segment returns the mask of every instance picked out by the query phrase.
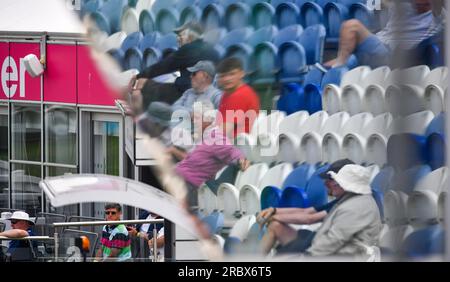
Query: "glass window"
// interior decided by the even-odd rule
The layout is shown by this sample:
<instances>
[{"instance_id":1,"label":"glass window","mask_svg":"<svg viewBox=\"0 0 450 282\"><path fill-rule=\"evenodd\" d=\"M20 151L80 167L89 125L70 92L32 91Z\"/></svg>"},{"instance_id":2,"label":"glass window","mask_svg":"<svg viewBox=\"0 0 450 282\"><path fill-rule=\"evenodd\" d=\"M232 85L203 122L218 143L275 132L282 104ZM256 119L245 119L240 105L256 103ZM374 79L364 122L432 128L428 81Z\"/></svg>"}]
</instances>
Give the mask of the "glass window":
<instances>
[{"instance_id":1,"label":"glass window","mask_svg":"<svg viewBox=\"0 0 450 282\"><path fill-rule=\"evenodd\" d=\"M46 211L50 213L63 214L67 216L67 217L71 216L75 216L79 215L79 206L78 204L68 205L60 207L54 207L50 205L50 202L46 196ZM66 174L75 174L77 173L77 169L70 168L56 167L52 167L48 166L50 167L46 167L47 175L49 177L60 176Z\"/></svg>"},{"instance_id":2,"label":"glass window","mask_svg":"<svg viewBox=\"0 0 450 282\"><path fill-rule=\"evenodd\" d=\"M97 121L93 121L93 143L94 173L99 173L119 176L120 171L119 164L119 155L120 151L119 142L119 122Z\"/></svg>"},{"instance_id":3,"label":"glass window","mask_svg":"<svg viewBox=\"0 0 450 282\"><path fill-rule=\"evenodd\" d=\"M29 213L30 215L34 216L37 212L41 211L41 190L39 186L39 183L41 179L41 166L37 165L21 164L13 164L12 169L12 208L17 209L22 209Z\"/></svg>"},{"instance_id":4,"label":"glass window","mask_svg":"<svg viewBox=\"0 0 450 282\"><path fill-rule=\"evenodd\" d=\"M42 130L40 112L40 106L29 105L25 106L20 106L14 105L13 109L12 122L12 159L18 160L41 161L41 128Z\"/></svg>"},{"instance_id":5,"label":"glass window","mask_svg":"<svg viewBox=\"0 0 450 282\"><path fill-rule=\"evenodd\" d=\"M75 109L64 107L54 106L46 109L46 154L46 161L52 163L73 164L74 166L77 162L77 121Z\"/></svg>"},{"instance_id":6,"label":"glass window","mask_svg":"<svg viewBox=\"0 0 450 282\"><path fill-rule=\"evenodd\" d=\"M8 159L9 161L8 152L8 116L6 107L1 107L0 110L0 207L6 208L9 207L9 166Z\"/></svg>"}]
</instances>

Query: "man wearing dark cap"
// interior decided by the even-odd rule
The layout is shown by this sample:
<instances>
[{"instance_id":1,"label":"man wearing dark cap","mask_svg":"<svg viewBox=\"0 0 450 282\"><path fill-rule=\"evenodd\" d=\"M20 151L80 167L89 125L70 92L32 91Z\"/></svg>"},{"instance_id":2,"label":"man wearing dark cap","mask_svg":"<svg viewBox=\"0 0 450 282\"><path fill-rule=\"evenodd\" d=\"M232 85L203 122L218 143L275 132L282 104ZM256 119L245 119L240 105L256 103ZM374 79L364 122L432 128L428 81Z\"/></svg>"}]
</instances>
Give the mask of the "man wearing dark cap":
<instances>
[{"instance_id":1,"label":"man wearing dark cap","mask_svg":"<svg viewBox=\"0 0 450 282\"><path fill-rule=\"evenodd\" d=\"M218 89L212 84L215 74L215 68L214 64L210 61L205 61L203 60L198 62L193 66L186 69L191 73L191 83L192 87L184 92L180 99L177 100L173 105L173 110L184 110L192 113L192 109L195 102L209 101L213 104L215 109L217 109L219 105L222 96L222 92Z\"/></svg>"},{"instance_id":2,"label":"man wearing dark cap","mask_svg":"<svg viewBox=\"0 0 450 282\"><path fill-rule=\"evenodd\" d=\"M159 62L147 68L132 79L131 84L135 90L140 90L143 97L143 102L142 109L145 109L152 101L162 101L171 104L181 97L183 92L191 87L190 74L187 68L192 66L201 60L209 60L215 62L219 61L219 55L211 45L202 40L203 28L197 22L189 22L174 30L178 37L180 48L163 59ZM176 79L174 83L157 83L151 79L164 74L180 71L181 76ZM139 95L133 91L134 95ZM138 79L138 83L134 82ZM142 79L150 79L146 81Z\"/></svg>"}]
</instances>

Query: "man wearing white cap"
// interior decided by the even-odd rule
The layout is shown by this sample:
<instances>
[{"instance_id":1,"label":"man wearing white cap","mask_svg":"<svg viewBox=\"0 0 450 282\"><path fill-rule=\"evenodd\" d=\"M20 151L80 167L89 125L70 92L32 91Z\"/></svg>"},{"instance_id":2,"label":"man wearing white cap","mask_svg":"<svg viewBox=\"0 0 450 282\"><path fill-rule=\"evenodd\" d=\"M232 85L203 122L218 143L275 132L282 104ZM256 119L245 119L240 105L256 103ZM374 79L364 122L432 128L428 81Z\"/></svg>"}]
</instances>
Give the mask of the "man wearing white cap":
<instances>
[{"instance_id":1,"label":"man wearing white cap","mask_svg":"<svg viewBox=\"0 0 450 282\"><path fill-rule=\"evenodd\" d=\"M327 171L321 175L324 179L329 194L337 199L330 203L331 209L324 208L319 211L313 208L305 209L297 209L296 215L292 215L289 223L304 224L309 224L324 220L317 232L301 230L297 231L287 225L285 221L277 221L278 218L287 218L287 214L277 217L277 208L270 215L269 233L273 233L281 245L278 249L278 253L305 253L315 256L346 255L356 255L366 250L361 247L375 245L382 227L379 210L373 198L370 186L370 174L369 170L361 166L353 164L347 160L339 160L331 165ZM290 209L282 209L284 214ZM263 249L266 253L271 249ZM292 223L294 216L296 220ZM268 247L263 244L263 248Z\"/></svg>"},{"instance_id":2,"label":"man wearing white cap","mask_svg":"<svg viewBox=\"0 0 450 282\"><path fill-rule=\"evenodd\" d=\"M11 221L11 225L13 229L2 232L0 232L0 236L11 238L21 238L34 235L31 229L31 226L34 225L34 222L30 220L28 213L21 211L15 211L9 219ZM31 253L29 247L29 242L25 240L11 240L7 251L11 256L12 260L28 260L25 258L31 259Z\"/></svg>"}]
</instances>

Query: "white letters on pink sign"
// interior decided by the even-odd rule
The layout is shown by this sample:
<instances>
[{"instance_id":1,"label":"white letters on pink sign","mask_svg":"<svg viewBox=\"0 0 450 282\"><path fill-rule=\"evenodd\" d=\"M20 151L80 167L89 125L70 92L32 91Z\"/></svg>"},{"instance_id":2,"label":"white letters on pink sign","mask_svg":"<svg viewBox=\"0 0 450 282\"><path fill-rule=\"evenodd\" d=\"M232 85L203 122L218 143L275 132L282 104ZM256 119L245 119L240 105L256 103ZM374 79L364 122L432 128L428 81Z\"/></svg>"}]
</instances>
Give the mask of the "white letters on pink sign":
<instances>
[{"instance_id":1,"label":"white letters on pink sign","mask_svg":"<svg viewBox=\"0 0 450 282\"><path fill-rule=\"evenodd\" d=\"M25 97L25 72L26 70L23 62L23 58L20 58L19 63L20 68L19 69L19 73L17 67L15 60L11 56L7 56L3 62L1 69L1 83L3 92L7 98L12 98L16 94L17 88L17 82L19 82L20 92L20 97ZM7 82L11 82L11 86L8 86ZM10 71L8 73L8 67L10 67ZM18 73L20 78L18 80Z\"/></svg>"}]
</instances>

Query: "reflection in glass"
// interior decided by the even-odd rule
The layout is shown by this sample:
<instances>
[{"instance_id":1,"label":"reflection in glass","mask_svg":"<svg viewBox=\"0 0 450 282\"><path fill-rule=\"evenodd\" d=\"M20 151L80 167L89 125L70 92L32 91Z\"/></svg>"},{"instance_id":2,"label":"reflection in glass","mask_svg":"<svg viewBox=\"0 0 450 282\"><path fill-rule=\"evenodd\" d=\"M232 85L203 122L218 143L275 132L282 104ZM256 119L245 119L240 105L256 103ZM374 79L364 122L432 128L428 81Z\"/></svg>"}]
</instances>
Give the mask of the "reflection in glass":
<instances>
[{"instance_id":1,"label":"reflection in glass","mask_svg":"<svg viewBox=\"0 0 450 282\"><path fill-rule=\"evenodd\" d=\"M8 118L7 114L0 114L0 207L5 208L9 206L8 196L9 186L9 168L8 159L9 161L8 152Z\"/></svg>"},{"instance_id":2,"label":"reflection in glass","mask_svg":"<svg viewBox=\"0 0 450 282\"><path fill-rule=\"evenodd\" d=\"M74 216L78 215L79 211L79 206L78 204L68 205L60 207L55 207L51 206L50 202L46 196L46 211L50 213L63 214L67 216L67 217L72 216ZM70 168L56 167L48 167L46 168L47 172L47 176L49 177L60 176L66 174L75 174L77 173L77 169Z\"/></svg>"},{"instance_id":3,"label":"reflection in glass","mask_svg":"<svg viewBox=\"0 0 450 282\"><path fill-rule=\"evenodd\" d=\"M14 106L13 110L12 121L12 159L18 160L41 161L41 128L40 107L30 105L28 106Z\"/></svg>"},{"instance_id":4,"label":"reflection in glass","mask_svg":"<svg viewBox=\"0 0 450 282\"><path fill-rule=\"evenodd\" d=\"M41 167L37 165L13 164L12 179L12 208L16 209L20 209L24 210L32 216L41 210L41 190L39 186L39 183L41 179Z\"/></svg>"},{"instance_id":5,"label":"reflection in glass","mask_svg":"<svg viewBox=\"0 0 450 282\"><path fill-rule=\"evenodd\" d=\"M99 173L111 175L119 176L119 154L120 150L119 145L119 122L94 121L93 131L93 141L94 173Z\"/></svg>"},{"instance_id":6,"label":"reflection in glass","mask_svg":"<svg viewBox=\"0 0 450 282\"><path fill-rule=\"evenodd\" d=\"M46 117L46 161L51 163L76 164L76 154L77 152L76 140L77 127L76 112L73 108L57 107L52 107L47 109L45 119Z\"/></svg>"}]
</instances>

